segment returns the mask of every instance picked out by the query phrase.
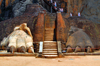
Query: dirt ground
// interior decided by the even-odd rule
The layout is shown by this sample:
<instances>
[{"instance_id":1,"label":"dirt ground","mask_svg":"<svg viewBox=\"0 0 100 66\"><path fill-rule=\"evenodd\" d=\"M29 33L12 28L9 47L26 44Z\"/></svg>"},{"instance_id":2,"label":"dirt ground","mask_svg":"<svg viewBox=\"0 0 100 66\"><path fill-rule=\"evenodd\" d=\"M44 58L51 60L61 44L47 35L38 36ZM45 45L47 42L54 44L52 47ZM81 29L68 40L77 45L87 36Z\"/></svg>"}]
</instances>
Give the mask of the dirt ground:
<instances>
[{"instance_id":1,"label":"dirt ground","mask_svg":"<svg viewBox=\"0 0 100 66\"><path fill-rule=\"evenodd\" d=\"M63 58L37 58L30 56L32 57L19 56L15 57L17 56L13 56L11 57L0 57L0 66L100 66L100 56L67 56Z\"/></svg>"}]
</instances>

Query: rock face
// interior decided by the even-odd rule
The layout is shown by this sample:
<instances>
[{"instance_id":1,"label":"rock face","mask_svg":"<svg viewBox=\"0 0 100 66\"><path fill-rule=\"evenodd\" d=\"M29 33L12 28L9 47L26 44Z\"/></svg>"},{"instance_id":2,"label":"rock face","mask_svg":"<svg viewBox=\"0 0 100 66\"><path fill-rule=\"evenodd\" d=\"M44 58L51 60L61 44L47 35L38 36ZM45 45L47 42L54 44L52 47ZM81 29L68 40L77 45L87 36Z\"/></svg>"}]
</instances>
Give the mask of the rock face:
<instances>
[{"instance_id":1,"label":"rock face","mask_svg":"<svg viewBox=\"0 0 100 66\"><path fill-rule=\"evenodd\" d=\"M26 9L26 5L31 4L32 4L32 0L20 0L22 1L18 0L1 0L0 3L0 21L12 18L23 14L23 11L24 13Z\"/></svg>"},{"instance_id":2,"label":"rock face","mask_svg":"<svg viewBox=\"0 0 100 66\"><path fill-rule=\"evenodd\" d=\"M86 6L83 10L82 12L82 16L83 16L88 19L96 23L100 23L100 0L85 0L88 1L84 4L86 4Z\"/></svg>"},{"instance_id":3,"label":"rock face","mask_svg":"<svg viewBox=\"0 0 100 66\"><path fill-rule=\"evenodd\" d=\"M13 8L14 17L19 16L23 14L23 11L24 13L26 9L26 5L31 4L32 4L32 1L31 0L27 0L23 2L23 1L18 2Z\"/></svg>"}]
</instances>

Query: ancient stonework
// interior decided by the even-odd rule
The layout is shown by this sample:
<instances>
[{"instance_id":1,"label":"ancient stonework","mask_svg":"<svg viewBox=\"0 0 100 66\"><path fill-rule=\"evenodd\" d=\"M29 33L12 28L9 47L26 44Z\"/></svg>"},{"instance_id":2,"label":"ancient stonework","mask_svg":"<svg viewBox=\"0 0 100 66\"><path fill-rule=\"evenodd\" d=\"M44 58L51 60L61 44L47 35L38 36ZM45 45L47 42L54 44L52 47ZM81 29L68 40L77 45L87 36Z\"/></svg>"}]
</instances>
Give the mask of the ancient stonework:
<instances>
[{"instance_id":1,"label":"ancient stonework","mask_svg":"<svg viewBox=\"0 0 100 66\"><path fill-rule=\"evenodd\" d=\"M35 25L34 37L34 41L38 42L39 41L43 41L44 37L44 13L39 13L38 17L37 22Z\"/></svg>"},{"instance_id":2,"label":"ancient stonework","mask_svg":"<svg viewBox=\"0 0 100 66\"><path fill-rule=\"evenodd\" d=\"M8 38L3 39L3 42L2 40L0 45L3 46L8 46L8 48L9 52L13 53L17 51L18 52L23 52L24 53L30 49L31 49L31 52L32 50L34 54L33 47L33 37L26 33L23 29L21 31L20 27L14 27L18 29L14 29L14 30L11 34L6 37ZM24 28L28 26L23 26ZM29 28L28 32L30 30ZM31 47L33 48L30 48Z\"/></svg>"},{"instance_id":3,"label":"ancient stonework","mask_svg":"<svg viewBox=\"0 0 100 66\"><path fill-rule=\"evenodd\" d=\"M57 37L57 41L61 41L66 42L66 38L65 35L66 37L65 33L65 29L66 27L65 22L60 12L57 12L57 29L56 27L57 31L56 29L57 33L56 33L57 35L56 39Z\"/></svg>"},{"instance_id":4,"label":"ancient stonework","mask_svg":"<svg viewBox=\"0 0 100 66\"><path fill-rule=\"evenodd\" d=\"M87 47L90 47L94 49L94 46L91 41L89 37L83 30L73 26L71 26L69 31L69 35L68 40L66 44L67 48L69 45L70 47L76 49L74 48L78 49L75 47L79 46L83 52L84 50L85 52L85 47L87 50Z\"/></svg>"},{"instance_id":5,"label":"ancient stonework","mask_svg":"<svg viewBox=\"0 0 100 66\"><path fill-rule=\"evenodd\" d=\"M70 17L66 19L68 21L66 21L67 23L65 23L68 28L69 29L70 26L75 26L84 30L84 31L90 38L95 48L98 49L100 48L100 42L99 42L99 38L100 38L99 34L100 35L100 30L99 30L99 26L100 24L96 24L89 20L86 19L82 17ZM66 32L68 36L68 30L66 30L67 32ZM66 40L68 40L67 38ZM67 28L66 29L67 29ZM68 38L68 37L67 37Z\"/></svg>"},{"instance_id":6,"label":"ancient stonework","mask_svg":"<svg viewBox=\"0 0 100 66\"><path fill-rule=\"evenodd\" d=\"M52 30L54 30L52 34L54 34L54 36L53 36L55 39L51 41L61 41L62 45L67 43L68 40L69 42L68 37L69 37L68 34L69 30L71 26L74 26L83 30L83 34L84 33L89 36L90 39L95 49L100 49L100 32L99 27L100 29L100 24L93 23L93 22L89 20L84 17L72 16L74 17L67 17L67 19L64 15L66 14L62 14L59 12L56 13L58 14L53 14L48 12L42 7L38 4L34 4L30 5L27 5L26 9L23 15L7 20L1 22L0 25L0 41L5 37L9 35L12 31L13 33L13 29L14 27L23 23L27 23L28 25L28 26L32 32L33 37L34 35L33 41L35 42L39 42L44 40L44 28L46 28L46 30L50 30L52 28L54 29ZM65 46L61 49L66 48L66 45L63 45ZM88 47L89 51L91 47ZM75 48L79 48L81 47L77 47ZM77 50L75 51L79 51L81 50ZM71 48L69 47L68 47L69 49ZM37 48L36 50L38 51ZM47 28L51 28L49 29Z\"/></svg>"}]
</instances>

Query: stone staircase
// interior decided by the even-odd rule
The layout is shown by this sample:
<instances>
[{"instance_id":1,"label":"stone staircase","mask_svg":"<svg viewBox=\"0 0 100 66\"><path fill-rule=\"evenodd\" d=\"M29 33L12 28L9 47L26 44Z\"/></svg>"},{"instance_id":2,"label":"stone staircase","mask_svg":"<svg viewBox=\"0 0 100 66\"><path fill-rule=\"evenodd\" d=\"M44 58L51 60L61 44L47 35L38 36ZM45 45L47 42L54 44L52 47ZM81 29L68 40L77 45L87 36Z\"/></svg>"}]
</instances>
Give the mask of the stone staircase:
<instances>
[{"instance_id":1,"label":"stone staircase","mask_svg":"<svg viewBox=\"0 0 100 66\"><path fill-rule=\"evenodd\" d=\"M51 15L53 14L47 13L45 17L45 25L44 38L43 47L43 51L42 56L45 57L58 57L57 43L58 42L54 41L55 37L54 32L55 34L54 30L55 32L55 17L56 19L55 14Z\"/></svg>"},{"instance_id":2,"label":"stone staircase","mask_svg":"<svg viewBox=\"0 0 100 66\"><path fill-rule=\"evenodd\" d=\"M47 13L45 16L45 28L55 28L55 24L56 14L54 13Z\"/></svg>"},{"instance_id":3,"label":"stone staircase","mask_svg":"<svg viewBox=\"0 0 100 66\"><path fill-rule=\"evenodd\" d=\"M43 51L42 56L45 57L58 57L57 48L57 42L53 41L44 41L43 47Z\"/></svg>"},{"instance_id":4,"label":"stone staircase","mask_svg":"<svg viewBox=\"0 0 100 66\"><path fill-rule=\"evenodd\" d=\"M54 33L54 29L52 28L47 28L45 29L45 33L44 40L47 41L53 41Z\"/></svg>"},{"instance_id":5,"label":"stone staircase","mask_svg":"<svg viewBox=\"0 0 100 66\"><path fill-rule=\"evenodd\" d=\"M44 41L54 41L55 37L54 32L55 34L55 18L56 18L55 14L51 15L53 14L47 13L45 17L45 26L44 37Z\"/></svg>"}]
</instances>

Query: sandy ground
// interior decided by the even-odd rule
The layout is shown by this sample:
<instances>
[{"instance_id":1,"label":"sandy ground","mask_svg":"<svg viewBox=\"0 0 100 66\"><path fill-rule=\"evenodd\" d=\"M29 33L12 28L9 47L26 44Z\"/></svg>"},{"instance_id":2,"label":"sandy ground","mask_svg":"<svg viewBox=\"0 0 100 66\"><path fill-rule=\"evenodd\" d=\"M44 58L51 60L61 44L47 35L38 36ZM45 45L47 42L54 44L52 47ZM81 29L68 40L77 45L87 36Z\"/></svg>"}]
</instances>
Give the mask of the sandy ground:
<instances>
[{"instance_id":1,"label":"sandy ground","mask_svg":"<svg viewBox=\"0 0 100 66\"><path fill-rule=\"evenodd\" d=\"M100 56L67 56L63 58L40 58L30 57L18 56L15 56L11 57L0 57L0 66L100 66Z\"/></svg>"}]
</instances>

